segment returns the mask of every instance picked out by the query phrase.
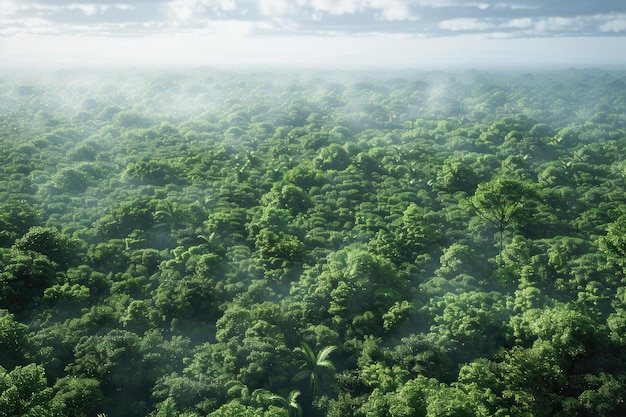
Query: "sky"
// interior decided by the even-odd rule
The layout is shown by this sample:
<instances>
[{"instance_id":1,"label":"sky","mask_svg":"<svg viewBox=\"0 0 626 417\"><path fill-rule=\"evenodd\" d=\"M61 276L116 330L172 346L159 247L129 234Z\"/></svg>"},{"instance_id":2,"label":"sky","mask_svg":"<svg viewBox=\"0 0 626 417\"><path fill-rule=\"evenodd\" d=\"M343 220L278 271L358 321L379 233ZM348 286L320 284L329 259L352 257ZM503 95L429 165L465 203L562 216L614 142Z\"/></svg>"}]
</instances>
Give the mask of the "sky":
<instances>
[{"instance_id":1,"label":"sky","mask_svg":"<svg viewBox=\"0 0 626 417\"><path fill-rule=\"evenodd\" d=\"M299 66L328 68L351 67L448 67L605 66L626 66L626 0L256 0L0 0L0 67L201 66Z\"/></svg>"}]
</instances>

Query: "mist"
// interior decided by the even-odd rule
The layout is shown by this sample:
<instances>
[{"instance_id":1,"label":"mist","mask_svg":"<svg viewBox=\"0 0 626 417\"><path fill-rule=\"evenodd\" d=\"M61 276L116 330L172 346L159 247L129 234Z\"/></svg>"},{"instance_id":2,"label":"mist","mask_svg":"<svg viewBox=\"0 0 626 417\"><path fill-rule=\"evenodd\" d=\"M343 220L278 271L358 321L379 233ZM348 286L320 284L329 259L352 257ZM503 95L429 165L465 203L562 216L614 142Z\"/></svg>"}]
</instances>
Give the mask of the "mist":
<instances>
[{"instance_id":1,"label":"mist","mask_svg":"<svg viewBox=\"0 0 626 417\"><path fill-rule=\"evenodd\" d=\"M398 415L427 414L450 409L470 415L525 413L550 416L566 408L576 415L618 416L626 412L620 398L625 381L623 323L623 234L625 219L626 73L623 68L519 69L368 69L344 70L197 66L191 69L151 68L2 71L0 78L0 265L0 328L9 329L0 344L0 375L14 392L28 392L28 398L0 405L6 414L51 410L49 415L190 416L232 414L342 416L385 415L404 404Z\"/></svg>"}]
</instances>

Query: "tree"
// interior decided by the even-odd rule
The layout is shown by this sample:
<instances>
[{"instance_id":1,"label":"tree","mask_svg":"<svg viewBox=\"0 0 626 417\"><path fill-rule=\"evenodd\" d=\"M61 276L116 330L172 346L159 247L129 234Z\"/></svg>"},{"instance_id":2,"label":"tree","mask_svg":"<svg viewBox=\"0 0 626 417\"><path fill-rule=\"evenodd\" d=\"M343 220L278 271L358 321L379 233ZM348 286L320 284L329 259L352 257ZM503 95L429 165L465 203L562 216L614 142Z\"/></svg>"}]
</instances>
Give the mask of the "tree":
<instances>
[{"instance_id":1,"label":"tree","mask_svg":"<svg viewBox=\"0 0 626 417\"><path fill-rule=\"evenodd\" d=\"M505 336L508 330L506 326L507 313L504 307L500 294L494 292L488 293L471 291L458 294L448 293L441 298L432 301L441 312L434 317L434 323L431 327L431 332L440 336L443 343L450 347L458 364L481 356L489 356L504 344Z\"/></svg>"},{"instance_id":2,"label":"tree","mask_svg":"<svg viewBox=\"0 0 626 417\"><path fill-rule=\"evenodd\" d=\"M299 362L299 367L300 371L293 377L294 381L308 380L309 389L315 399L321 392L321 387L327 378L334 376L335 368L333 364L329 359L330 354L337 348L334 346L328 346L320 350L316 355L312 348L307 343L302 342L300 347L295 350L300 353L302 358Z\"/></svg>"},{"instance_id":3,"label":"tree","mask_svg":"<svg viewBox=\"0 0 626 417\"><path fill-rule=\"evenodd\" d=\"M154 214L157 204L154 199L147 197L135 197L124 201L111 209L109 213L105 215L95 222L96 231L104 237L109 239L116 238L122 239L126 237L135 230L148 230L153 227L155 223Z\"/></svg>"},{"instance_id":4,"label":"tree","mask_svg":"<svg viewBox=\"0 0 626 417\"><path fill-rule=\"evenodd\" d=\"M35 226L30 228L26 234L20 238L16 240L14 246L18 249L24 251L32 251L46 256L63 269L67 269L74 258L79 247L79 241L61 233L56 228L48 227Z\"/></svg>"},{"instance_id":5,"label":"tree","mask_svg":"<svg viewBox=\"0 0 626 417\"><path fill-rule=\"evenodd\" d=\"M152 383L148 370L148 361L145 360L140 338L133 333L115 329L104 335L84 336L74 348L75 361L66 368L71 377L95 379L99 381L102 393L109 402L107 407L111 414L119 416L137 416L137 411L143 409Z\"/></svg>"},{"instance_id":6,"label":"tree","mask_svg":"<svg viewBox=\"0 0 626 417\"><path fill-rule=\"evenodd\" d=\"M27 326L15 320L14 315L5 310L0 310L0 351L2 354L0 357L0 366L6 369L12 369L17 365L21 364L24 360L23 356L27 346L27 339L26 332Z\"/></svg>"},{"instance_id":7,"label":"tree","mask_svg":"<svg viewBox=\"0 0 626 417\"><path fill-rule=\"evenodd\" d=\"M61 416L74 417L84 417L91 416L98 408L102 404L103 398L100 388L100 383L97 379L69 376L59 379L54 386L55 394L52 402L59 411Z\"/></svg>"},{"instance_id":8,"label":"tree","mask_svg":"<svg viewBox=\"0 0 626 417\"><path fill-rule=\"evenodd\" d=\"M165 200L163 208L154 212L154 219L159 222L152 226L156 229L165 228L167 232L165 239L165 244L169 243L173 233L179 229L190 225L190 223L183 218L183 214L178 207L178 203Z\"/></svg>"},{"instance_id":9,"label":"tree","mask_svg":"<svg viewBox=\"0 0 626 417\"><path fill-rule=\"evenodd\" d=\"M263 261L266 268L271 269L283 268L302 260L304 255L305 249L304 245L296 236L282 232L274 232L263 228L257 235L255 241L255 247L259 256Z\"/></svg>"},{"instance_id":10,"label":"tree","mask_svg":"<svg viewBox=\"0 0 626 417\"><path fill-rule=\"evenodd\" d=\"M313 161L315 168L323 170L342 170L346 168L350 161L348 152L341 146L335 143L330 145L319 150L318 155Z\"/></svg>"},{"instance_id":11,"label":"tree","mask_svg":"<svg viewBox=\"0 0 626 417\"><path fill-rule=\"evenodd\" d=\"M528 188L521 182L504 178L497 178L497 179L484 183L479 184L474 196L469 199L471 205L479 216L486 220L497 228L499 235L499 253L502 254L504 233L517 211L523 203L529 192Z\"/></svg>"},{"instance_id":12,"label":"tree","mask_svg":"<svg viewBox=\"0 0 626 417\"><path fill-rule=\"evenodd\" d=\"M446 347L441 343L441 339L436 333L421 333L410 335L401 339L400 343L389 353L390 360L401 369L407 371L411 377L423 376L430 378L435 378L440 381L447 382L454 380L457 371Z\"/></svg>"},{"instance_id":13,"label":"tree","mask_svg":"<svg viewBox=\"0 0 626 417\"><path fill-rule=\"evenodd\" d=\"M88 172L80 167L67 167L62 169L53 177L52 181L55 188L63 192L84 192L90 184L92 179Z\"/></svg>"},{"instance_id":14,"label":"tree","mask_svg":"<svg viewBox=\"0 0 626 417\"><path fill-rule=\"evenodd\" d=\"M279 395L271 393L271 392L264 389L259 389L252 392L252 397L263 399L271 403L275 404L284 409L287 410L289 417L302 417L303 413L302 407L300 405L297 400L301 393L299 390L291 390L286 398Z\"/></svg>"},{"instance_id":15,"label":"tree","mask_svg":"<svg viewBox=\"0 0 626 417\"><path fill-rule=\"evenodd\" d=\"M468 193L475 189L476 185L480 182L480 177L472 166L470 158L462 158L454 156L456 157L449 157L444 163L437 175L437 184L442 189L448 192L453 193L458 191L462 191Z\"/></svg>"},{"instance_id":16,"label":"tree","mask_svg":"<svg viewBox=\"0 0 626 417\"><path fill-rule=\"evenodd\" d=\"M558 356L551 347L549 342L539 341L529 348L523 348L517 345L504 353L504 361L499 365L501 377L504 383L502 394L502 398L510 404L509 409L517 415L552 416L559 407L560 397L557 393L565 391L567 380Z\"/></svg>"},{"instance_id":17,"label":"tree","mask_svg":"<svg viewBox=\"0 0 626 417\"><path fill-rule=\"evenodd\" d=\"M289 417L301 417L303 413L300 405L297 401L297 399L301 394L299 390L292 390L286 398L274 395L269 398L281 405L282 407L287 409L289 413Z\"/></svg>"},{"instance_id":18,"label":"tree","mask_svg":"<svg viewBox=\"0 0 626 417\"><path fill-rule=\"evenodd\" d=\"M29 229L37 224L40 220L40 216L36 210L30 204L25 201L10 201L0 204L0 246L10 246L18 238L26 233Z\"/></svg>"},{"instance_id":19,"label":"tree","mask_svg":"<svg viewBox=\"0 0 626 417\"><path fill-rule=\"evenodd\" d=\"M189 225L182 217L179 209L178 208L178 203L174 202L164 201L165 207L162 209L155 211L154 214L155 218L159 219L162 221L154 225L155 228L162 227L167 227L170 232L184 226Z\"/></svg>"},{"instance_id":20,"label":"tree","mask_svg":"<svg viewBox=\"0 0 626 417\"><path fill-rule=\"evenodd\" d=\"M626 270L626 215L623 215L616 220L608 225L606 236L601 237L599 241L600 247L607 256L610 262Z\"/></svg>"},{"instance_id":21,"label":"tree","mask_svg":"<svg viewBox=\"0 0 626 417\"><path fill-rule=\"evenodd\" d=\"M175 417L179 415L176 411L176 406L174 401L170 398L168 398L161 404L156 415L156 417Z\"/></svg>"},{"instance_id":22,"label":"tree","mask_svg":"<svg viewBox=\"0 0 626 417\"><path fill-rule=\"evenodd\" d=\"M56 265L46 256L33 251L20 251L13 249L9 250L5 249L0 252L0 263L3 267L0 271L0 308L6 308L15 313L22 312L35 297L41 296L45 289L56 281Z\"/></svg>"},{"instance_id":23,"label":"tree","mask_svg":"<svg viewBox=\"0 0 626 417\"><path fill-rule=\"evenodd\" d=\"M0 415L5 416L25 416L50 417L57 415L50 407L50 400L52 396L52 389L48 387L43 367L35 364L30 364L23 367L19 366L9 372L0 366Z\"/></svg>"},{"instance_id":24,"label":"tree","mask_svg":"<svg viewBox=\"0 0 626 417\"><path fill-rule=\"evenodd\" d=\"M249 406L242 404L240 400L236 399L223 405L219 408L207 415L210 417L258 417L263 415L261 409Z\"/></svg>"}]
</instances>

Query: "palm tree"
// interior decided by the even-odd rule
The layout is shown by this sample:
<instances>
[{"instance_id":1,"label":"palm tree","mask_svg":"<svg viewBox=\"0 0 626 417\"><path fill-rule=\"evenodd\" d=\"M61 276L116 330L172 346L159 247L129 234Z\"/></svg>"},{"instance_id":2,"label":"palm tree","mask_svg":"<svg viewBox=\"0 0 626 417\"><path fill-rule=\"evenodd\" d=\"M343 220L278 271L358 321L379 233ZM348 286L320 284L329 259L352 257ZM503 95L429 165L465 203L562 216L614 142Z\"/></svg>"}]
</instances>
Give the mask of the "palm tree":
<instances>
[{"instance_id":1,"label":"palm tree","mask_svg":"<svg viewBox=\"0 0 626 417\"><path fill-rule=\"evenodd\" d=\"M287 397L283 397L272 393L265 389L258 389L253 392L252 396L255 398L263 398L287 410L289 417L302 417L303 412L301 407L297 400L301 393L299 390L292 390Z\"/></svg>"},{"instance_id":2,"label":"palm tree","mask_svg":"<svg viewBox=\"0 0 626 417\"><path fill-rule=\"evenodd\" d=\"M165 207L162 209L154 212L154 217L161 220L161 222L156 224L154 227L167 227L171 231L173 230L189 224L188 222L184 221L180 215L180 213L177 209L177 202L164 201Z\"/></svg>"},{"instance_id":3,"label":"palm tree","mask_svg":"<svg viewBox=\"0 0 626 417\"><path fill-rule=\"evenodd\" d=\"M166 239L166 243L168 243L172 233L175 230L189 225L191 224L183 219L180 212L177 208L178 204L175 202L166 201L164 201L165 205L163 209L155 211L153 215L155 219L160 220L160 222L154 225L154 228L166 228L168 232Z\"/></svg>"},{"instance_id":4,"label":"palm tree","mask_svg":"<svg viewBox=\"0 0 626 417\"><path fill-rule=\"evenodd\" d=\"M224 247L221 243L218 235L214 232L207 236L203 234L197 236L199 240L203 240L208 247L211 252L221 255L225 255Z\"/></svg>"},{"instance_id":5,"label":"palm tree","mask_svg":"<svg viewBox=\"0 0 626 417\"><path fill-rule=\"evenodd\" d=\"M319 396L321 383L324 378L329 376L333 377L335 372L335 368L333 364L328 358L331 353L336 349L336 346L329 346L324 348L316 355L312 348L307 343L302 342L300 347L295 349L302 354L302 358L299 362L300 366L300 371L294 376L293 380L298 381L308 379L309 383L309 388L313 397Z\"/></svg>"}]
</instances>

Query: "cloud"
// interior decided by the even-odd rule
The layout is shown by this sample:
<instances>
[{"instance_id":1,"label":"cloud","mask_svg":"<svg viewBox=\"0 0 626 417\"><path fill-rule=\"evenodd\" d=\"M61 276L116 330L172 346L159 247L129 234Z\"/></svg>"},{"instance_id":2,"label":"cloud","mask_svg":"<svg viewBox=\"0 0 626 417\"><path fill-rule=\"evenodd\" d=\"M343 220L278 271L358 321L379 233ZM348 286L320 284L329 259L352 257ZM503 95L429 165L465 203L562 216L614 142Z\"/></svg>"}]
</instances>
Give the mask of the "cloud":
<instances>
[{"instance_id":1,"label":"cloud","mask_svg":"<svg viewBox=\"0 0 626 417\"><path fill-rule=\"evenodd\" d=\"M439 28L449 31L483 31L489 29L493 27L493 25L485 21L480 21L479 19L469 18L459 18L457 19L445 20L439 23Z\"/></svg>"},{"instance_id":2,"label":"cloud","mask_svg":"<svg viewBox=\"0 0 626 417\"><path fill-rule=\"evenodd\" d=\"M527 18L522 18L512 19L500 25L500 28L507 29L527 29L532 27L533 25L533 21L531 18L525 17Z\"/></svg>"},{"instance_id":3,"label":"cloud","mask_svg":"<svg viewBox=\"0 0 626 417\"><path fill-rule=\"evenodd\" d=\"M379 18L386 21L411 21L418 20L418 16L414 13L409 5L403 1L393 1L379 0L377 1L372 1L371 5L380 11Z\"/></svg>"},{"instance_id":4,"label":"cloud","mask_svg":"<svg viewBox=\"0 0 626 417\"><path fill-rule=\"evenodd\" d=\"M620 0L591 1L587 0L479 0L475 1L457 0L121 0L117 1L95 0L0 0L0 33L2 37L48 34L121 36L125 37L155 35L165 32L178 33L239 33L243 35L265 36L318 35L326 36L365 35L384 33L433 38L442 36L479 35L490 37L554 37L589 36L621 36L626 30L626 1Z\"/></svg>"},{"instance_id":5,"label":"cloud","mask_svg":"<svg viewBox=\"0 0 626 417\"><path fill-rule=\"evenodd\" d=\"M293 12L293 6L286 0L265 0L261 2L260 1L258 7L259 11L262 15L274 18L287 15Z\"/></svg>"},{"instance_id":6,"label":"cloud","mask_svg":"<svg viewBox=\"0 0 626 417\"><path fill-rule=\"evenodd\" d=\"M616 16L611 16L606 19L603 24L600 25L599 30L605 33L615 33L626 32L626 14L622 15Z\"/></svg>"},{"instance_id":7,"label":"cloud","mask_svg":"<svg viewBox=\"0 0 626 417\"><path fill-rule=\"evenodd\" d=\"M354 14L362 9L360 4L361 2L357 0L311 0L307 2L299 2L300 6L305 6L317 12L326 13L333 15L337 15Z\"/></svg>"},{"instance_id":8,"label":"cloud","mask_svg":"<svg viewBox=\"0 0 626 417\"><path fill-rule=\"evenodd\" d=\"M577 32L585 27L585 19L582 17L578 18L558 17L550 17L552 18L543 19L534 24L534 28L540 33L566 33Z\"/></svg>"}]
</instances>

